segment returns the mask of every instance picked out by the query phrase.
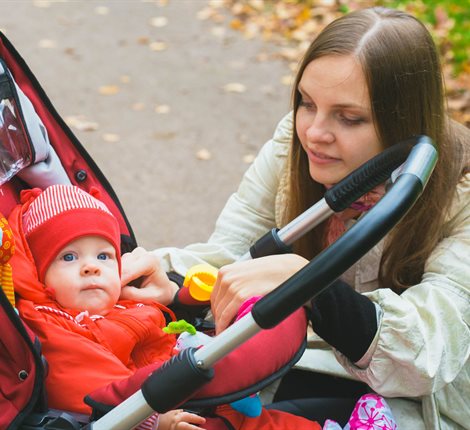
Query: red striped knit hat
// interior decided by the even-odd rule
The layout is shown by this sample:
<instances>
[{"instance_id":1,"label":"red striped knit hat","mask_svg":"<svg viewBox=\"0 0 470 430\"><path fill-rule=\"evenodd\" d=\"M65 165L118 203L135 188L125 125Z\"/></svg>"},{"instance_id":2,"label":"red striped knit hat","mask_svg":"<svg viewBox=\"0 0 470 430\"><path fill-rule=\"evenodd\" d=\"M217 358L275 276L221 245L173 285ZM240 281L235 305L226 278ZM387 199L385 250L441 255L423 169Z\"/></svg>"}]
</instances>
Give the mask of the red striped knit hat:
<instances>
[{"instance_id":1,"label":"red striped knit hat","mask_svg":"<svg viewBox=\"0 0 470 430\"><path fill-rule=\"evenodd\" d=\"M25 205L25 211L23 217L23 231L36 264L39 280L43 281L47 269L62 248L79 237L88 236L98 236L102 237L111 243L115 249L120 271L120 232L118 222L103 202L97 199L98 190L94 188L88 193L73 185L53 185L43 191L38 188L21 192L21 200Z\"/></svg>"}]
</instances>

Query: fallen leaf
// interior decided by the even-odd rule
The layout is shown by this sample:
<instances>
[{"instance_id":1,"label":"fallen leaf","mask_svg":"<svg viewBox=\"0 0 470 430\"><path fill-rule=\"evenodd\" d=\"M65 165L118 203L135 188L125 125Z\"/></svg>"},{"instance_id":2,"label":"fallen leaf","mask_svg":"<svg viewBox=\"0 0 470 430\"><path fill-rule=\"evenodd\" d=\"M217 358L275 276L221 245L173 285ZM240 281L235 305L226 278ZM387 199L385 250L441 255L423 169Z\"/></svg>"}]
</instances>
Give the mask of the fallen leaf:
<instances>
[{"instance_id":1,"label":"fallen leaf","mask_svg":"<svg viewBox=\"0 0 470 430\"><path fill-rule=\"evenodd\" d=\"M252 23L248 23L245 27L243 31L243 37L248 40L253 39L259 35L259 28L253 25L250 24Z\"/></svg>"},{"instance_id":2,"label":"fallen leaf","mask_svg":"<svg viewBox=\"0 0 470 430\"><path fill-rule=\"evenodd\" d=\"M162 16L157 16L159 17L155 17L150 20L150 25L158 28L166 26L168 24L168 20L166 17Z\"/></svg>"},{"instance_id":3,"label":"fallen leaf","mask_svg":"<svg viewBox=\"0 0 470 430\"><path fill-rule=\"evenodd\" d=\"M212 19L212 21L219 24L224 22L225 20L225 16L219 13L217 13L213 15L211 19Z\"/></svg>"},{"instance_id":4,"label":"fallen leaf","mask_svg":"<svg viewBox=\"0 0 470 430\"><path fill-rule=\"evenodd\" d=\"M250 0L249 2L250 6L259 11L262 11L264 7L264 1L262 0Z\"/></svg>"},{"instance_id":5,"label":"fallen leaf","mask_svg":"<svg viewBox=\"0 0 470 430\"><path fill-rule=\"evenodd\" d=\"M143 45L148 45L150 42L150 38L147 36L141 36L137 38L137 43Z\"/></svg>"},{"instance_id":6,"label":"fallen leaf","mask_svg":"<svg viewBox=\"0 0 470 430\"><path fill-rule=\"evenodd\" d=\"M244 27L244 23L239 19L232 19L230 23L230 27L235 30L242 30Z\"/></svg>"},{"instance_id":7,"label":"fallen leaf","mask_svg":"<svg viewBox=\"0 0 470 430\"><path fill-rule=\"evenodd\" d=\"M40 8L49 8L51 5L51 1L45 0L34 0L33 3L34 6Z\"/></svg>"},{"instance_id":8,"label":"fallen leaf","mask_svg":"<svg viewBox=\"0 0 470 430\"><path fill-rule=\"evenodd\" d=\"M164 42L160 41L156 41L149 44L149 48L153 51L162 51L167 49L167 44Z\"/></svg>"},{"instance_id":9,"label":"fallen leaf","mask_svg":"<svg viewBox=\"0 0 470 430\"><path fill-rule=\"evenodd\" d=\"M113 95L117 94L120 90L118 86L114 85L108 85L106 86L101 86L99 89L99 94L108 96L109 95Z\"/></svg>"},{"instance_id":10,"label":"fallen leaf","mask_svg":"<svg viewBox=\"0 0 470 430\"><path fill-rule=\"evenodd\" d=\"M264 62L268 61L270 57L268 53L264 52L262 52L256 55L256 60L259 62Z\"/></svg>"},{"instance_id":11,"label":"fallen leaf","mask_svg":"<svg viewBox=\"0 0 470 430\"><path fill-rule=\"evenodd\" d=\"M466 93L464 93L458 96L449 97L447 101L448 106L451 110L460 111L458 110L463 110L468 106L470 106L470 92Z\"/></svg>"},{"instance_id":12,"label":"fallen leaf","mask_svg":"<svg viewBox=\"0 0 470 430\"><path fill-rule=\"evenodd\" d=\"M80 131L94 131L98 129L98 123L88 120L83 116L81 115L77 115L79 116L68 116L64 118L66 123L67 124L71 127L72 127Z\"/></svg>"},{"instance_id":13,"label":"fallen leaf","mask_svg":"<svg viewBox=\"0 0 470 430\"><path fill-rule=\"evenodd\" d=\"M138 103L134 103L131 107L132 110L137 111L143 111L145 108L145 104L141 102L136 102Z\"/></svg>"},{"instance_id":14,"label":"fallen leaf","mask_svg":"<svg viewBox=\"0 0 470 430\"><path fill-rule=\"evenodd\" d=\"M67 55L74 56L76 55L75 49L71 47L64 49L64 53Z\"/></svg>"},{"instance_id":15,"label":"fallen leaf","mask_svg":"<svg viewBox=\"0 0 470 430\"><path fill-rule=\"evenodd\" d=\"M210 151L204 148L199 150L198 150L196 154L196 158L200 160L206 161L211 159L212 157L212 155Z\"/></svg>"},{"instance_id":16,"label":"fallen leaf","mask_svg":"<svg viewBox=\"0 0 470 430\"><path fill-rule=\"evenodd\" d=\"M247 154L243 156L243 162L247 164L251 164L254 160L255 159L255 155L253 154Z\"/></svg>"},{"instance_id":17,"label":"fallen leaf","mask_svg":"<svg viewBox=\"0 0 470 430\"><path fill-rule=\"evenodd\" d=\"M118 142L120 140L120 136L118 134L112 133L104 133L102 136L102 138L105 142L114 143Z\"/></svg>"},{"instance_id":18,"label":"fallen leaf","mask_svg":"<svg viewBox=\"0 0 470 430\"><path fill-rule=\"evenodd\" d=\"M216 9L221 8L223 6L223 2L222 2L219 0L209 0L208 3L208 4L211 8Z\"/></svg>"},{"instance_id":19,"label":"fallen leaf","mask_svg":"<svg viewBox=\"0 0 470 430\"><path fill-rule=\"evenodd\" d=\"M244 144L248 143L248 136L246 134L242 133L238 136L238 142L242 144Z\"/></svg>"},{"instance_id":20,"label":"fallen leaf","mask_svg":"<svg viewBox=\"0 0 470 430\"><path fill-rule=\"evenodd\" d=\"M159 114L166 114L170 112L170 106L163 104L161 105L156 105L155 108L155 112Z\"/></svg>"},{"instance_id":21,"label":"fallen leaf","mask_svg":"<svg viewBox=\"0 0 470 430\"><path fill-rule=\"evenodd\" d=\"M221 37L225 36L226 32L226 30L225 28L221 26L216 26L218 27L213 27L211 30L211 34L217 37Z\"/></svg>"},{"instance_id":22,"label":"fallen leaf","mask_svg":"<svg viewBox=\"0 0 470 430\"><path fill-rule=\"evenodd\" d=\"M260 87L261 92L264 94L271 96L275 94L276 94L275 88L273 86L269 85L264 85Z\"/></svg>"},{"instance_id":23,"label":"fallen leaf","mask_svg":"<svg viewBox=\"0 0 470 430\"><path fill-rule=\"evenodd\" d=\"M197 13L197 19L202 20L206 20L210 18L214 13L214 12L211 8L207 7L202 9Z\"/></svg>"},{"instance_id":24,"label":"fallen leaf","mask_svg":"<svg viewBox=\"0 0 470 430\"><path fill-rule=\"evenodd\" d=\"M57 46L57 42L53 40L49 39L41 39L40 41L39 39L38 46L40 48L49 49L56 48Z\"/></svg>"},{"instance_id":25,"label":"fallen leaf","mask_svg":"<svg viewBox=\"0 0 470 430\"><path fill-rule=\"evenodd\" d=\"M168 132L160 132L154 133L153 137L158 140L168 140L173 139L176 135L176 133L171 131L166 131Z\"/></svg>"},{"instance_id":26,"label":"fallen leaf","mask_svg":"<svg viewBox=\"0 0 470 430\"><path fill-rule=\"evenodd\" d=\"M110 10L109 9L108 7L104 6L99 6L95 8L95 14L100 15L108 15Z\"/></svg>"},{"instance_id":27,"label":"fallen leaf","mask_svg":"<svg viewBox=\"0 0 470 430\"><path fill-rule=\"evenodd\" d=\"M286 86L291 86L294 82L295 79L293 75L286 75L281 78L281 83Z\"/></svg>"},{"instance_id":28,"label":"fallen leaf","mask_svg":"<svg viewBox=\"0 0 470 430\"><path fill-rule=\"evenodd\" d=\"M229 83L224 86L223 88L226 92L237 93L244 93L246 90L246 86L240 83L232 82L234 83Z\"/></svg>"}]
</instances>

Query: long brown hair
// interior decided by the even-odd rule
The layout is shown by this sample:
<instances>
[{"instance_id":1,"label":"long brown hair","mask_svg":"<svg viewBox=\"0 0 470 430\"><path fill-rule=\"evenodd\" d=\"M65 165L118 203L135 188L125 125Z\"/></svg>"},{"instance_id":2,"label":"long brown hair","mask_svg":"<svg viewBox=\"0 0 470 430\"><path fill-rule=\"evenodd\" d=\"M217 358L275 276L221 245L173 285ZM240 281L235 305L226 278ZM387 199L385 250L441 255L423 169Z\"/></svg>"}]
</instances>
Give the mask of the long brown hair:
<instances>
[{"instance_id":1,"label":"long brown hair","mask_svg":"<svg viewBox=\"0 0 470 430\"><path fill-rule=\"evenodd\" d=\"M405 12L382 8L370 8L348 14L330 23L310 45L299 68L293 91L294 129L289 161L289 190L285 222L292 220L321 198L326 190L312 179L309 173L307 157L301 146L296 130L295 119L301 96L297 88L305 68L312 61L325 55L354 55L361 65L367 82L376 131L384 146L388 147L414 135L428 135L436 143L439 153L439 160L432 176L422 196L413 208L388 236L380 267L379 279L381 287L388 287L398 291L419 282L423 274L425 261L443 235L443 224L454 195L453 191L468 163L469 130L446 119L444 104L444 88L439 57L431 36L422 23ZM294 246L294 252L311 259L322 250L325 236L327 223L323 223L300 239Z\"/></svg>"}]
</instances>

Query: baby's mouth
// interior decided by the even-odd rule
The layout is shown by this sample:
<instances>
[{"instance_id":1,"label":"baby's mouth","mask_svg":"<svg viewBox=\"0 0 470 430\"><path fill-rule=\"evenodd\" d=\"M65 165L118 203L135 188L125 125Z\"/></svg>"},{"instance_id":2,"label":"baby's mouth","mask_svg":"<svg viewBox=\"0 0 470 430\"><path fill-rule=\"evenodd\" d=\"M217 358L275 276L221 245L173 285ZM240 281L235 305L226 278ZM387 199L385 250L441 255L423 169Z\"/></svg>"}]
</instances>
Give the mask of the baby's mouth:
<instances>
[{"instance_id":1,"label":"baby's mouth","mask_svg":"<svg viewBox=\"0 0 470 430\"><path fill-rule=\"evenodd\" d=\"M96 283L91 283L93 284L89 284L84 287L83 290L91 290L100 289L101 287L100 285Z\"/></svg>"}]
</instances>

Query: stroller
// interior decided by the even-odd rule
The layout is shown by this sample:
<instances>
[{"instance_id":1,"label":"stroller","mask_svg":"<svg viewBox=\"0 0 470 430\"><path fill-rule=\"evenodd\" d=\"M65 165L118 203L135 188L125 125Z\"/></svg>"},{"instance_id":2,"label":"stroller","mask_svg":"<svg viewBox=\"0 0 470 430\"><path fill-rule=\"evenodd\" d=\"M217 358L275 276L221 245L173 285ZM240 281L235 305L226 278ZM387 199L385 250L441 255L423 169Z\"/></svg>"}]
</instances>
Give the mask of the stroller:
<instances>
[{"instance_id":1,"label":"stroller","mask_svg":"<svg viewBox=\"0 0 470 430\"><path fill-rule=\"evenodd\" d=\"M301 356L305 347L305 315L301 309L302 305L324 289L385 235L401 218L419 196L431 173L437 157L434 147L426 137L394 145L393 150L380 155L328 191L325 198L296 220L280 231L273 230L254 245L248 258L285 251L295 239L333 213L342 210L371 188L384 181L395 171L396 181L391 190L367 216L368 220L359 223L317 258L273 292L255 304L252 311L226 330L206 347L184 350L152 374L139 391L92 424L88 417L77 417L61 411L48 411L44 388L46 369L39 345L34 335L21 321L7 295L0 289L0 319L4 328L0 353L2 385L0 429L78 429L83 427L109 429L113 428L130 429L156 411L164 412L182 404L186 407L203 407L237 400L258 391L283 375ZM20 189L34 187L44 188L56 183L72 183L86 190L93 186L101 191L102 199L119 221L123 252L131 251L136 245L135 237L118 199L107 180L58 114L25 62L5 36L0 34L0 105L1 133L0 172L1 186L0 211L6 216L17 203ZM244 376L240 385L235 377L233 384L220 383L212 367L223 365L234 365L263 333L274 327L289 334L290 342L281 359L271 363L263 363L263 371ZM407 160L399 172L394 170Z\"/></svg>"},{"instance_id":2,"label":"stroller","mask_svg":"<svg viewBox=\"0 0 470 430\"><path fill-rule=\"evenodd\" d=\"M132 230L117 197L105 177L58 114L25 62L5 36L0 35L0 138L2 143L0 151L0 172L1 182L0 211L5 218L19 202L20 190L34 187L45 188L50 185L71 183L86 190L94 187L100 190L101 198L119 222L121 237L121 252L129 252L137 246ZM23 324L14 308L14 293L8 290L6 276L1 278L0 298L1 304L0 320L4 329L0 357L2 395L0 399L0 429L79 428L88 423L91 417L48 410L43 383L47 373L47 365L41 355L41 347L32 331ZM285 325L284 331L298 333L289 347L283 347L282 358L269 362L270 350L259 356L264 362L261 374L247 372L241 377L224 378L223 383L215 383L210 390L202 391L197 402L193 402L192 408L204 408L215 403L229 403L259 390L279 377L299 359L305 347L304 331L306 319L302 311L297 317ZM243 349L226 359L236 366L238 361L246 361ZM7 246L8 229L3 229L3 244Z\"/></svg>"}]
</instances>

